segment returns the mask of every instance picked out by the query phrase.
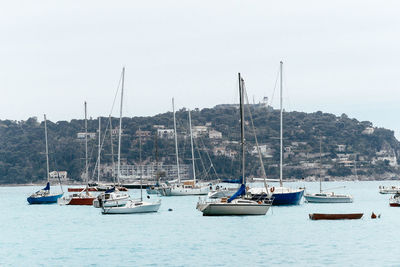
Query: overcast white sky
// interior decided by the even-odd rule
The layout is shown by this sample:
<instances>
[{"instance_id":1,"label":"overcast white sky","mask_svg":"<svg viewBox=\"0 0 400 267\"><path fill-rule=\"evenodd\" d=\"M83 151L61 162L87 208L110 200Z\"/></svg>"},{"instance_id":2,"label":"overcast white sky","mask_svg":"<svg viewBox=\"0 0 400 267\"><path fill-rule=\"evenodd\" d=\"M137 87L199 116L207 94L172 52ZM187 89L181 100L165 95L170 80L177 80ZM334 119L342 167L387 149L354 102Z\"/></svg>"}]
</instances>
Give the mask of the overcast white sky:
<instances>
[{"instance_id":1,"label":"overcast white sky","mask_svg":"<svg viewBox=\"0 0 400 267\"><path fill-rule=\"evenodd\" d=\"M171 110L171 97L175 96L177 107L202 108L235 101L237 94L236 90L237 72L241 72L245 78L249 94L259 100L265 95L271 98L280 60L284 61L286 109L310 112L319 110L338 114L345 113L360 120L370 120L377 126L393 129L400 135L398 119L400 94L399 90L400 34L400 1L337 1L264 1L205 0L201 1L131 1L29 1L3 1L0 11L0 118L22 120L45 113L51 121L83 118L83 101L87 100L90 117L105 116L109 114L122 66L126 66L125 116L139 116L152 115Z\"/></svg>"}]
</instances>

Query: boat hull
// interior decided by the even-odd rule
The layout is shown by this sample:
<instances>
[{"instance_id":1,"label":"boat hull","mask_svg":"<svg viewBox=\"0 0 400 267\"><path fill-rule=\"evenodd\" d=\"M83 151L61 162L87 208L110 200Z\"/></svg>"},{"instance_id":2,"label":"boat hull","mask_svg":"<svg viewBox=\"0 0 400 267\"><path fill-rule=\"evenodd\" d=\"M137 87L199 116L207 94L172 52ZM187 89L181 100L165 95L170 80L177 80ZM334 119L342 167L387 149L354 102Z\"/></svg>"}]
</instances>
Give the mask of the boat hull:
<instances>
[{"instance_id":1,"label":"boat hull","mask_svg":"<svg viewBox=\"0 0 400 267\"><path fill-rule=\"evenodd\" d=\"M197 205L197 209L203 213L203 216L237 216L258 215L265 215L268 211L271 205L260 201L258 202L253 201L249 200L245 201L235 200L231 203L225 202L199 202Z\"/></svg>"},{"instance_id":2,"label":"boat hull","mask_svg":"<svg viewBox=\"0 0 400 267\"><path fill-rule=\"evenodd\" d=\"M341 214L325 214L317 213L313 213L308 215L311 220L341 220L350 219L348 220L355 219L361 219L363 215L363 213L359 213Z\"/></svg>"},{"instance_id":3,"label":"boat hull","mask_svg":"<svg viewBox=\"0 0 400 267\"><path fill-rule=\"evenodd\" d=\"M90 197L86 198L71 198L71 200L65 205L86 205L90 206L93 205L93 201L95 200L95 197Z\"/></svg>"},{"instance_id":4,"label":"boat hull","mask_svg":"<svg viewBox=\"0 0 400 267\"><path fill-rule=\"evenodd\" d=\"M161 202L159 201L155 203L146 202L142 202L141 201L142 205L138 205L136 206L135 204L127 206L129 205L127 204L126 206L106 208L106 207L102 208L102 214L128 214L143 213L147 213L156 212L160 209Z\"/></svg>"},{"instance_id":5,"label":"boat hull","mask_svg":"<svg viewBox=\"0 0 400 267\"><path fill-rule=\"evenodd\" d=\"M305 200L309 203L352 203L353 201L354 200L350 197L324 197L309 195L305 194L307 195L304 195Z\"/></svg>"},{"instance_id":6,"label":"boat hull","mask_svg":"<svg viewBox=\"0 0 400 267\"><path fill-rule=\"evenodd\" d=\"M68 188L68 192L81 192L85 190L86 190L86 188ZM89 187L88 189L87 187L87 191L93 192L98 191L96 187Z\"/></svg>"},{"instance_id":7,"label":"boat hull","mask_svg":"<svg viewBox=\"0 0 400 267\"><path fill-rule=\"evenodd\" d=\"M207 187L195 188L184 188L180 187L174 188L163 188L159 189L159 193L163 196L180 196L199 195L206 195L208 194L210 190L208 186Z\"/></svg>"},{"instance_id":8,"label":"boat hull","mask_svg":"<svg viewBox=\"0 0 400 267\"><path fill-rule=\"evenodd\" d=\"M273 201L272 205L299 205L304 193L304 190L302 189L294 192L285 192L279 193L281 192L275 192L272 194L273 200Z\"/></svg>"},{"instance_id":9,"label":"boat hull","mask_svg":"<svg viewBox=\"0 0 400 267\"><path fill-rule=\"evenodd\" d=\"M52 195L37 197L31 197L31 196L27 198L28 203L31 204L50 204L57 203L58 199L62 197L64 195L62 194L54 194L56 195Z\"/></svg>"}]
</instances>

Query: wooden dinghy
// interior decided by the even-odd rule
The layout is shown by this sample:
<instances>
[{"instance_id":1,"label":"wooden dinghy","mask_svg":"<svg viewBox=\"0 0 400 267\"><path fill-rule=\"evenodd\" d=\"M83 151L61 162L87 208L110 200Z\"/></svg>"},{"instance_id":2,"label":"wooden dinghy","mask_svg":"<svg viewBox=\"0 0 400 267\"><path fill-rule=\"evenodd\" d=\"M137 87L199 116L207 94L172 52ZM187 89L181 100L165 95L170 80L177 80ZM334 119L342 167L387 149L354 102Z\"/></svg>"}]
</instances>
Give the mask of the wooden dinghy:
<instances>
[{"instance_id":1,"label":"wooden dinghy","mask_svg":"<svg viewBox=\"0 0 400 267\"><path fill-rule=\"evenodd\" d=\"M312 213L308 215L311 220L335 220L354 219L361 219L363 215L363 213L357 213L339 214L328 214L316 213Z\"/></svg>"}]
</instances>

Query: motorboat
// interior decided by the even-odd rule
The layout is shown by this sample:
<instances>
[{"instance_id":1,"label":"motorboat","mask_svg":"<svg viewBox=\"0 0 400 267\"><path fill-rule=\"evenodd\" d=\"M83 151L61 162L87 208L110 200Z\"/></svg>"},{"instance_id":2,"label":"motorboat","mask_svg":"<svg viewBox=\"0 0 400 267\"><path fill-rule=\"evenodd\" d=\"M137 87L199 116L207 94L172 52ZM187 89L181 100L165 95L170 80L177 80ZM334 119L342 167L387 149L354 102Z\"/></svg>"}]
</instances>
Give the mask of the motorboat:
<instances>
[{"instance_id":1,"label":"motorboat","mask_svg":"<svg viewBox=\"0 0 400 267\"><path fill-rule=\"evenodd\" d=\"M114 207L102 207L102 214L127 214L144 213L157 212L159 209L161 204L161 200L159 200L155 202L151 202L140 200L129 200L124 206Z\"/></svg>"},{"instance_id":2,"label":"motorboat","mask_svg":"<svg viewBox=\"0 0 400 267\"><path fill-rule=\"evenodd\" d=\"M400 193L400 186L379 186L379 193L382 194L393 194Z\"/></svg>"},{"instance_id":3,"label":"motorboat","mask_svg":"<svg viewBox=\"0 0 400 267\"><path fill-rule=\"evenodd\" d=\"M354 198L350 195L342 194L336 194L333 192L321 192L323 193L305 194L304 197L308 203L352 203Z\"/></svg>"},{"instance_id":4,"label":"motorboat","mask_svg":"<svg viewBox=\"0 0 400 267\"><path fill-rule=\"evenodd\" d=\"M356 213L338 214L328 214L316 213L312 213L308 215L311 220L335 220L356 219L360 219L363 217L363 213Z\"/></svg>"}]
</instances>

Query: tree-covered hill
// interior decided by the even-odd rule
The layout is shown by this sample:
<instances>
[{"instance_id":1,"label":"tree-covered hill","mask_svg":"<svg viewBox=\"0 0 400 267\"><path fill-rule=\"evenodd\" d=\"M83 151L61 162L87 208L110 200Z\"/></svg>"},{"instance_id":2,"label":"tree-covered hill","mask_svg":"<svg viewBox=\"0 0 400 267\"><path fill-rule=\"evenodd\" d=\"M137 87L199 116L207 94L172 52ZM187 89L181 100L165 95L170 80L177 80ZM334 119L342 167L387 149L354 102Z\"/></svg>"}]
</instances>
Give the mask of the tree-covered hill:
<instances>
[{"instance_id":1,"label":"tree-covered hill","mask_svg":"<svg viewBox=\"0 0 400 267\"><path fill-rule=\"evenodd\" d=\"M400 144L396 139L392 130L373 127L371 122L348 118L345 114L338 116L318 111L314 113L294 112L284 112L284 176L288 178L301 178L316 175L319 169L320 139L322 147L322 157L323 175L332 177L354 175L378 178L385 173L398 174L397 161L400 150ZM192 126L198 126L195 142L198 149L196 153L197 171L202 178L207 178L206 171L209 165L209 156L220 177L233 178L239 176L239 111L235 105L222 105L212 108L192 110ZM30 183L43 180L46 176L44 129L44 124L36 118L30 118L25 121L16 121L4 120L0 121L0 184ZM272 178L278 177L279 151L279 111L259 104L246 106L246 114L247 174L252 177L261 175L251 120L248 112L250 108L258 139L262 152L264 164L268 176ZM71 179L80 181L84 167L84 139L77 137L77 133L84 132L84 120L74 120L69 121L47 122L48 130L51 170L66 170ZM139 164L139 139L138 135L142 135L142 157L145 165L155 161L155 136L158 129L173 129L173 117L171 111L151 117L123 118L123 131L121 152L123 162L129 164ZM185 108L176 112L178 124L180 159L183 163L190 163L190 142L188 126L188 113ZM157 138L159 159L165 164L175 164L175 155L174 140L160 136ZM111 150L110 133L108 129L104 142L101 163L111 167ZM97 137L93 135L89 140L90 174L95 165L97 154ZM117 133L118 119L113 117L112 122L114 131L113 142L114 154L117 150ZM97 133L98 119L90 119L88 123L88 132ZM108 118L102 117L102 136L109 124Z\"/></svg>"}]
</instances>

